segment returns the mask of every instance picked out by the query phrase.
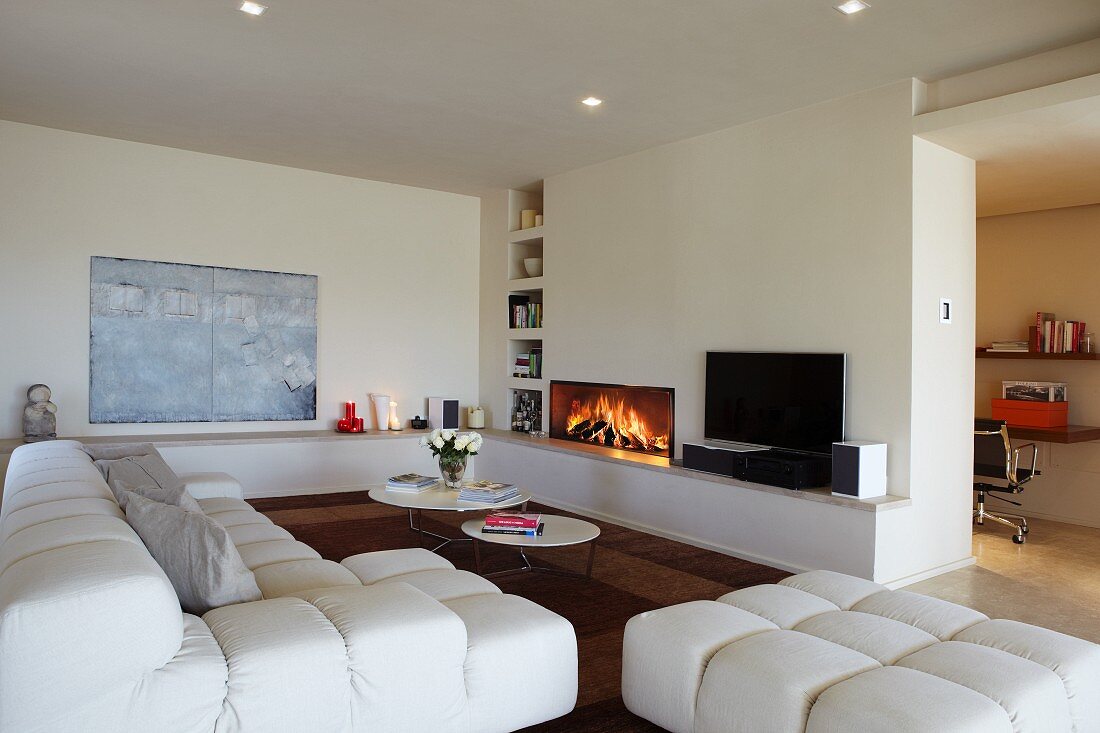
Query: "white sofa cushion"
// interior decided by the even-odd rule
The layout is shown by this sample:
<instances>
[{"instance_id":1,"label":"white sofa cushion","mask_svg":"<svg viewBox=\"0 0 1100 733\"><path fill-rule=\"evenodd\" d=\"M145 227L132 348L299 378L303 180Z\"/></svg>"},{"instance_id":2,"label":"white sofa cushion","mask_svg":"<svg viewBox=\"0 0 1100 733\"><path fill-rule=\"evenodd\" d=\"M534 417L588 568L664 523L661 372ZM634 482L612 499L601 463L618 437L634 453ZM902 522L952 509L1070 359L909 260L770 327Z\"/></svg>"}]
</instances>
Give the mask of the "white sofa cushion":
<instances>
[{"instance_id":1,"label":"white sofa cushion","mask_svg":"<svg viewBox=\"0 0 1100 733\"><path fill-rule=\"evenodd\" d=\"M805 730L809 733L837 733L843 731L871 733L1010 733L1013 729L1008 714L992 700L963 686L919 671L893 666L889 666L867 672L833 686L822 692L810 712Z\"/></svg>"},{"instance_id":2,"label":"white sofa cushion","mask_svg":"<svg viewBox=\"0 0 1100 733\"><path fill-rule=\"evenodd\" d=\"M357 730L414 733L429 731L444 733L487 729L470 728L467 685L464 667L468 654L467 628L458 616L423 593L405 584L365 586L359 585L324 589L304 594L304 598L316 606L337 629L346 647L346 664L351 674L351 715ZM517 679L500 676L498 684L511 688Z\"/></svg>"},{"instance_id":3,"label":"white sofa cushion","mask_svg":"<svg viewBox=\"0 0 1100 733\"><path fill-rule=\"evenodd\" d=\"M711 601L695 601L637 615L629 620L625 630L623 660L622 697L631 711L674 733L692 733L695 727L695 717L699 687L711 658L722 648L744 637L779 628L770 621L730 605Z\"/></svg>"},{"instance_id":4,"label":"white sofa cushion","mask_svg":"<svg viewBox=\"0 0 1100 733\"><path fill-rule=\"evenodd\" d=\"M1075 730L1079 733L1100 731L1100 645L1095 644L1047 629L1011 620L997 619L977 623L956 635L955 640L989 647L1007 652L1042 665L1056 673L1063 682Z\"/></svg>"},{"instance_id":5,"label":"white sofa cushion","mask_svg":"<svg viewBox=\"0 0 1100 733\"><path fill-rule=\"evenodd\" d=\"M1016 733L1041 730L1070 731L1072 727L1068 701L1061 680L1054 672L1039 664L993 648L955 641L933 645L900 660L898 666L919 670L967 687L988 697L1006 711Z\"/></svg>"},{"instance_id":6,"label":"white sofa cushion","mask_svg":"<svg viewBox=\"0 0 1100 733\"><path fill-rule=\"evenodd\" d=\"M576 638L572 625L564 618L524 598L508 594L479 594L447 601L444 605L456 614L465 626L468 640L464 666L464 679L470 714L468 731L480 733L500 733L516 730L567 714L577 704L578 666ZM520 679L522 692L515 690Z\"/></svg>"},{"instance_id":7,"label":"white sofa cushion","mask_svg":"<svg viewBox=\"0 0 1100 733\"><path fill-rule=\"evenodd\" d=\"M0 581L0 730L15 731L64 729L51 723L85 707L125 683L132 683L168 663L181 648L183 624L178 598L163 573L146 549L127 540L79 542L25 557L5 569ZM139 619L141 623L125 623L126 618Z\"/></svg>"},{"instance_id":8,"label":"white sofa cushion","mask_svg":"<svg viewBox=\"0 0 1100 733\"><path fill-rule=\"evenodd\" d=\"M218 731L343 731L349 728L351 689L344 639L323 614L308 602L293 597L228 606L212 610L203 616L224 654L228 665L228 689L218 719Z\"/></svg>"}]
</instances>

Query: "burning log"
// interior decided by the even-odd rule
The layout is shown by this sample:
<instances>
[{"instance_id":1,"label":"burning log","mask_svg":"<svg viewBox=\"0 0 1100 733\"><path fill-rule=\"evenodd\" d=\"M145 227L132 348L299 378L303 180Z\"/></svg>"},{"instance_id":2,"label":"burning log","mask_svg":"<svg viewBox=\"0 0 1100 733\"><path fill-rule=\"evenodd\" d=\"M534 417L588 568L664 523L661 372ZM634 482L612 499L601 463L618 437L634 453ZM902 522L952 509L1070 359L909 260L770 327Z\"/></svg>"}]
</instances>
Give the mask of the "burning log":
<instances>
[{"instance_id":1,"label":"burning log","mask_svg":"<svg viewBox=\"0 0 1100 733\"><path fill-rule=\"evenodd\" d=\"M613 428L609 427L604 433L603 437L603 441L604 445L609 447L614 446L616 438L616 434Z\"/></svg>"},{"instance_id":2,"label":"burning log","mask_svg":"<svg viewBox=\"0 0 1100 733\"><path fill-rule=\"evenodd\" d=\"M569 433L573 435L578 435L582 433L591 426L592 422L590 419L586 419L581 422L577 423L574 427L570 429Z\"/></svg>"}]
</instances>

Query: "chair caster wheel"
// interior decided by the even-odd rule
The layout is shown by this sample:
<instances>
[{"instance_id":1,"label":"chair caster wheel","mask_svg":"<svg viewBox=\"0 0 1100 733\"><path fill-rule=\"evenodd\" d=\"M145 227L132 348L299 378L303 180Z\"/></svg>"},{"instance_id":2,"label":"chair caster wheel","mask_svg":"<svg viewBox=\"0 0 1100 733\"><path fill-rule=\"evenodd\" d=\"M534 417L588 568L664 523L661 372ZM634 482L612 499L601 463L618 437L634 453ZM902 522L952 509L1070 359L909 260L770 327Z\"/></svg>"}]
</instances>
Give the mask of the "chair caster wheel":
<instances>
[{"instance_id":1,"label":"chair caster wheel","mask_svg":"<svg viewBox=\"0 0 1100 733\"><path fill-rule=\"evenodd\" d=\"M1027 541L1023 534L1012 535L1012 541L1016 544L1023 544Z\"/></svg>"},{"instance_id":2,"label":"chair caster wheel","mask_svg":"<svg viewBox=\"0 0 1100 733\"><path fill-rule=\"evenodd\" d=\"M1021 531L1023 535L1027 535L1029 531L1029 527L1025 527L1027 526L1023 527Z\"/></svg>"}]
</instances>

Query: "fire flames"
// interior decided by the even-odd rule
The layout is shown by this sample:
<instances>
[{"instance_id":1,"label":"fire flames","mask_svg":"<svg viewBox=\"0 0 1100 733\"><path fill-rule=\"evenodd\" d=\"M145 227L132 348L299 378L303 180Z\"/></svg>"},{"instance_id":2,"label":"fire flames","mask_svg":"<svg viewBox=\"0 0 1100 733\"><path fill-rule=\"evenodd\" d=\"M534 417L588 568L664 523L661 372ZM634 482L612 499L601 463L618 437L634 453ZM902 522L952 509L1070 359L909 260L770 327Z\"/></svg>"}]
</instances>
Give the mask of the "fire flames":
<instances>
[{"instance_id":1,"label":"fire flames","mask_svg":"<svg viewBox=\"0 0 1100 733\"><path fill-rule=\"evenodd\" d=\"M669 434L656 434L633 407L627 407L625 399L613 400L601 394L594 402L589 400L582 403L576 399L572 401L569 415L566 421L566 435L572 439L610 447L653 452L667 451L669 447Z\"/></svg>"}]
</instances>

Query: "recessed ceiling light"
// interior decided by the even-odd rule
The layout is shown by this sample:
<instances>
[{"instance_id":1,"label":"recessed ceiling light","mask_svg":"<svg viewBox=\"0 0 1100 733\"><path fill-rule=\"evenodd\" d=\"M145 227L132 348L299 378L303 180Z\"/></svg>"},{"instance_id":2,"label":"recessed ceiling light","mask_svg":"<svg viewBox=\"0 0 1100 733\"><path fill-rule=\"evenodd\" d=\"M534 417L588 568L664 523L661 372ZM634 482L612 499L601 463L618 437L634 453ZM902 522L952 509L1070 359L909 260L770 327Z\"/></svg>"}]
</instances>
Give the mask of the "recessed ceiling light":
<instances>
[{"instance_id":1,"label":"recessed ceiling light","mask_svg":"<svg viewBox=\"0 0 1100 733\"><path fill-rule=\"evenodd\" d=\"M592 107L596 107L602 104L604 100L591 96L581 100L581 103L587 106Z\"/></svg>"},{"instance_id":2,"label":"recessed ceiling light","mask_svg":"<svg viewBox=\"0 0 1100 733\"><path fill-rule=\"evenodd\" d=\"M256 16L260 16L267 10L267 6L248 0L244 0L241 4L239 8L240 11Z\"/></svg>"},{"instance_id":3,"label":"recessed ceiling light","mask_svg":"<svg viewBox=\"0 0 1100 733\"><path fill-rule=\"evenodd\" d=\"M870 6L861 0L848 0L836 6L834 6L836 10L846 15L851 15L868 8Z\"/></svg>"}]
</instances>

